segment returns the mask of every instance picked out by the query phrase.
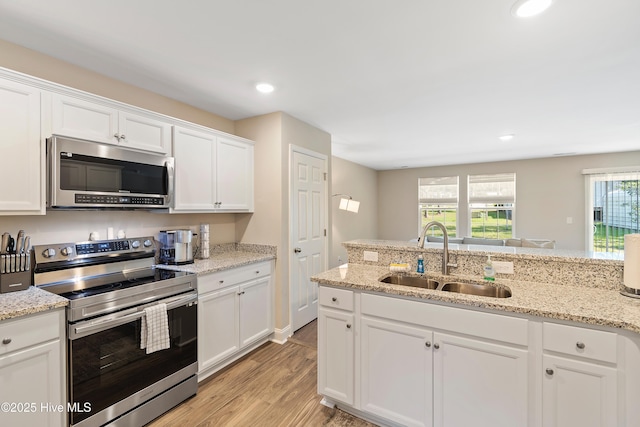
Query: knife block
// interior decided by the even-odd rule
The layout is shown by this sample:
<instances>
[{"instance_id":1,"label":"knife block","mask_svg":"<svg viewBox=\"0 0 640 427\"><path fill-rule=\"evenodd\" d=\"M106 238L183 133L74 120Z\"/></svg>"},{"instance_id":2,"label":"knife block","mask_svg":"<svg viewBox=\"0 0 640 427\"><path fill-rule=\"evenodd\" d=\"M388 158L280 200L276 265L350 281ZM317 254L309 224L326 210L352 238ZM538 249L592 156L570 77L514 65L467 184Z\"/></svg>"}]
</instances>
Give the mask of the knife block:
<instances>
[{"instance_id":1,"label":"knife block","mask_svg":"<svg viewBox=\"0 0 640 427\"><path fill-rule=\"evenodd\" d=\"M31 270L19 272L10 273L6 273L0 274L0 294L3 293L25 290L32 284L32 277Z\"/></svg>"}]
</instances>

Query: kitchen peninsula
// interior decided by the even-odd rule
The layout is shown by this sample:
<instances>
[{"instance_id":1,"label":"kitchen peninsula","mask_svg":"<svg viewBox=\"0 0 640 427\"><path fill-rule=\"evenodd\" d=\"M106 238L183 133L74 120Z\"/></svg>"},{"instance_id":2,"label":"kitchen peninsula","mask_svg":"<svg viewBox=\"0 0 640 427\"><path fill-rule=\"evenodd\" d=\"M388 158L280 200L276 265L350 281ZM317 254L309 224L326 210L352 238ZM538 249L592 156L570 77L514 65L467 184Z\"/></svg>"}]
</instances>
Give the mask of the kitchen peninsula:
<instances>
[{"instance_id":1,"label":"kitchen peninsula","mask_svg":"<svg viewBox=\"0 0 640 427\"><path fill-rule=\"evenodd\" d=\"M631 426L640 416L636 402L640 395L640 300L621 295L623 261L574 251L465 245L450 245L451 276L441 274L442 244L429 244L423 249L410 242L356 240L346 242L349 263L312 277L319 285L319 365L318 388L326 404L335 405L383 425L440 426L472 425L487 426L547 426L558 425ZM415 276L416 260L421 253L425 261L425 277L439 283L461 282L487 284L482 278L482 268L489 253L493 260L512 264L513 274L498 273L491 286L509 289L511 297L497 298L381 282L391 275ZM408 273L390 273L390 263L408 263L411 267Z\"/></svg>"}]
</instances>

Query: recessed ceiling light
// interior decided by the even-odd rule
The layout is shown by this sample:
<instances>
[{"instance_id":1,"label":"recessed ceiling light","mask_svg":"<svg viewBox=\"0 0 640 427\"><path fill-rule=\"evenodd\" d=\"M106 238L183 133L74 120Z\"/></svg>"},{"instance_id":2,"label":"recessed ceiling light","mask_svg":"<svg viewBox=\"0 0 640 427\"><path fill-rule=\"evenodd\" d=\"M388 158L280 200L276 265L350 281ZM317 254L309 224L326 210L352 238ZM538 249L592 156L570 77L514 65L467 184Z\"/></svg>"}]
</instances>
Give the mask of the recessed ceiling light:
<instances>
[{"instance_id":1,"label":"recessed ceiling light","mask_svg":"<svg viewBox=\"0 0 640 427\"><path fill-rule=\"evenodd\" d=\"M502 141L508 141L513 139L515 135L513 134L506 134L501 136L498 138Z\"/></svg>"},{"instance_id":2,"label":"recessed ceiling light","mask_svg":"<svg viewBox=\"0 0 640 427\"><path fill-rule=\"evenodd\" d=\"M257 84L256 85L256 90L257 90L262 93L270 93L274 91L274 86L268 83L259 83Z\"/></svg>"},{"instance_id":3,"label":"recessed ceiling light","mask_svg":"<svg viewBox=\"0 0 640 427\"><path fill-rule=\"evenodd\" d=\"M531 17L543 12L545 10L551 5L553 0L519 0L512 6L511 13L515 16L521 18Z\"/></svg>"}]
</instances>

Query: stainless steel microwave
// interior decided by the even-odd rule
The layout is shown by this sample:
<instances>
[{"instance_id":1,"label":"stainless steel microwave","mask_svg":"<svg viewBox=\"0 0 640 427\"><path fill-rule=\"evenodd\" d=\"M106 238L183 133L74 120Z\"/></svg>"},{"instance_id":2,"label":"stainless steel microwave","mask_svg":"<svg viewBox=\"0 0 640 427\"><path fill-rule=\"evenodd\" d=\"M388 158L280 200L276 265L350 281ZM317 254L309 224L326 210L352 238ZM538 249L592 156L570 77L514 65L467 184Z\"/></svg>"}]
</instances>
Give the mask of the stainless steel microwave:
<instances>
[{"instance_id":1,"label":"stainless steel microwave","mask_svg":"<svg viewBox=\"0 0 640 427\"><path fill-rule=\"evenodd\" d=\"M136 151L120 146L54 135L46 140L47 172L47 207L54 209L142 209L146 210L168 208L171 204L174 185L174 157Z\"/></svg>"}]
</instances>

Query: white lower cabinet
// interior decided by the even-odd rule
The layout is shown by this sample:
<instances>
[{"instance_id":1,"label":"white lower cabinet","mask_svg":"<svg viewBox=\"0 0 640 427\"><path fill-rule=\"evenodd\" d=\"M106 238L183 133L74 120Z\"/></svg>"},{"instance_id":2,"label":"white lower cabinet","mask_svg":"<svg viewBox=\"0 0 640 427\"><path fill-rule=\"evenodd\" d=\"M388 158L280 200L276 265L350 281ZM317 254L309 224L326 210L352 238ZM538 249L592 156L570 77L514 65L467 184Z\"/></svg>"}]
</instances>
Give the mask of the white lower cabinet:
<instances>
[{"instance_id":1,"label":"white lower cabinet","mask_svg":"<svg viewBox=\"0 0 640 427\"><path fill-rule=\"evenodd\" d=\"M528 320L380 295L354 292L353 312L328 306L340 304L340 298L327 298L327 294L352 291L320 286L318 374L319 392L332 403L343 403L381 423L390 425L456 427L470 425L482 427L509 427L530 425L531 412L529 394L530 379L535 367L529 354ZM356 377L354 394L349 394L350 380ZM346 332L343 325L347 322L357 326Z\"/></svg>"},{"instance_id":2,"label":"white lower cabinet","mask_svg":"<svg viewBox=\"0 0 640 427\"><path fill-rule=\"evenodd\" d=\"M198 279L198 353L199 379L205 378L243 355L245 351L266 340L274 329L273 325L272 268L272 262L267 262L201 276Z\"/></svg>"},{"instance_id":3,"label":"white lower cabinet","mask_svg":"<svg viewBox=\"0 0 640 427\"><path fill-rule=\"evenodd\" d=\"M433 388L434 400L433 417L435 426L482 426L501 427L526 426L528 422L528 366L529 350L480 340L440 333L435 333L433 340Z\"/></svg>"},{"instance_id":4,"label":"white lower cabinet","mask_svg":"<svg viewBox=\"0 0 640 427\"><path fill-rule=\"evenodd\" d=\"M63 339L64 335L64 309L0 322L0 401L4 405L0 414L1 425L9 426L66 426L66 405L64 355ZM63 410L57 409L63 404Z\"/></svg>"},{"instance_id":5,"label":"white lower cabinet","mask_svg":"<svg viewBox=\"0 0 640 427\"><path fill-rule=\"evenodd\" d=\"M352 302L353 298L353 292L324 287L320 289L319 297L320 305L318 311L318 393L349 405L354 405L354 392L355 380L354 375L355 353L355 324L352 304L343 305L343 299Z\"/></svg>"},{"instance_id":6,"label":"white lower cabinet","mask_svg":"<svg viewBox=\"0 0 640 427\"><path fill-rule=\"evenodd\" d=\"M432 346L433 336L432 332L423 328L406 325L392 320L363 317L361 321L361 357L360 364L361 386L361 410L406 426L432 426L432 373L433 357Z\"/></svg>"},{"instance_id":7,"label":"white lower cabinet","mask_svg":"<svg viewBox=\"0 0 640 427\"><path fill-rule=\"evenodd\" d=\"M543 326L543 346L544 350L543 361L543 426L548 427L612 427L620 425L618 418L618 397L617 339L614 333L545 322Z\"/></svg>"}]
</instances>

